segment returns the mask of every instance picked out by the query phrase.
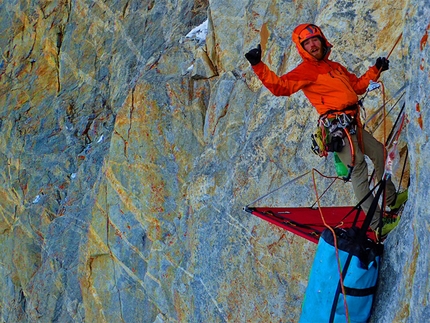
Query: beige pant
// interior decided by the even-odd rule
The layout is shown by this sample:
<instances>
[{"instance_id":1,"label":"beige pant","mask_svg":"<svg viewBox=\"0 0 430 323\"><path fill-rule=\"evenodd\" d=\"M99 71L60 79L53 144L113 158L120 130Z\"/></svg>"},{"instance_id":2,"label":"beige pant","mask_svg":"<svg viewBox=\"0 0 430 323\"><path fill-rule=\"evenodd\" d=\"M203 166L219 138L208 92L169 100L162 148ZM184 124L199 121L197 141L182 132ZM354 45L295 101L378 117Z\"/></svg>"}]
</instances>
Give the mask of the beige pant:
<instances>
[{"instance_id":1,"label":"beige pant","mask_svg":"<svg viewBox=\"0 0 430 323\"><path fill-rule=\"evenodd\" d=\"M352 172L351 179L354 192L358 201L361 201L370 191L368 179L368 167L363 154L358 145L357 135L351 135L352 140L355 152L355 165ZM364 153L372 160L374 167L377 181L381 180L384 173L385 162L384 159L384 146L365 130L363 130L363 139ZM350 146L346 137L345 138L345 145L341 152L337 153L341 161L346 165L351 165L351 159ZM394 203L396 196L396 189L390 178L386 183L386 195L387 205ZM378 227L380 211L379 206L372 220L370 225L372 229L376 229ZM373 200L373 196L369 196L361 205L365 213L367 214Z\"/></svg>"}]
</instances>

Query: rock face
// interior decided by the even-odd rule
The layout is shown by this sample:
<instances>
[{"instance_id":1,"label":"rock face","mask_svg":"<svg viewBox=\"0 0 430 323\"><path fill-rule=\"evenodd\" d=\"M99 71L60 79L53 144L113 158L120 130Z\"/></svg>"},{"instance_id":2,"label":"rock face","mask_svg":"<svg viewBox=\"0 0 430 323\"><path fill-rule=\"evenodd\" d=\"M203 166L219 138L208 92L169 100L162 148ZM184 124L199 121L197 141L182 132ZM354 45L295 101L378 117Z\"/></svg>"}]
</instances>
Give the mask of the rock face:
<instances>
[{"instance_id":1,"label":"rock face","mask_svg":"<svg viewBox=\"0 0 430 323\"><path fill-rule=\"evenodd\" d=\"M332 162L321 160L309 151L310 139L317 115L300 92L289 98L275 97L260 85L243 54L261 42L265 62L280 75L301 62L291 41L291 32L298 23L313 22L320 25L334 46L332 57L360 75L379 57L389 53L400 34L404 35L390 55L390 70L382 75L388 107L395 112L404 102L409 118L401 144L410 151L410 197L399 226L387 239L379 289L371 322L423 322L430 317L429 294L429 261L430 227L428 210L430 173L429 121L428 114L430 86L429 48L430 10L427 0L365 2L361 1L334 1L144 0L93 1L43 0L37 2L9 1L1 2L0 35L0 134L1 138L0 235L0 322L297 322L316 246L241 211L243 206L316 166L322 173L334 175ZM263 204L300 206L312 204L316 198L309 175L264 199ZM336 182L323 201L328 204L355 204L350 185ZM382 105L382 90L370 93L365 102L368 115ZM207 32L189 32L207 20ZM317 178L319 190L328 186L327 179ZM382 140L382 130L374 132Z\"/></svg>"}]
</instances>

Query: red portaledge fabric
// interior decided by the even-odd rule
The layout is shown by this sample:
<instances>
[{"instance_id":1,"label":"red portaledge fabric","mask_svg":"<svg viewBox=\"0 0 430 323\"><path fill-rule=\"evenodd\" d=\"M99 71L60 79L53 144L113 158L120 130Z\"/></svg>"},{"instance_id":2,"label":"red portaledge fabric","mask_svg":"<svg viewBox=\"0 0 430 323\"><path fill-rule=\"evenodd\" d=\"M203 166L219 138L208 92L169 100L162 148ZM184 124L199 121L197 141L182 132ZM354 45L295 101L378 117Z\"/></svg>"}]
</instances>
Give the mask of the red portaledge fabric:
<instances>
[{"instance_id":1,"label":"red portaledge fabric","mask_svg":"<svg viewBox=\"0 0 430 323\"><path fill-rule=\"evenodd\" d=\"M322 232L326 227L321 217L319 208L301 207L261 207L255 208L249 207L246 211L264 220L280 227L312 242L317 243ZM332 227L349 228L353 226L354 219L357 214L357 209L351 206L340 206L338 207L321 207L321 211L327 224ZM365 213L361 210L355 226L360 228L365 218ZM367 235L374 242L376 238L375 234L370 228Z\"/></svg>"}]
</instances>

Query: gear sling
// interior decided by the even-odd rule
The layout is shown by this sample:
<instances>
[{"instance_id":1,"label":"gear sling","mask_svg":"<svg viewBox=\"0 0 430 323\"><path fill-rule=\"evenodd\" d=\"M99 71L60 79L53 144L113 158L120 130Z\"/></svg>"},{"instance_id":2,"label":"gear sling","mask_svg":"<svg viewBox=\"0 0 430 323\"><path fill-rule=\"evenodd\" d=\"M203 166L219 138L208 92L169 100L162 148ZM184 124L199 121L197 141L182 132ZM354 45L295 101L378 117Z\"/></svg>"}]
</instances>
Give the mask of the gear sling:
<instances>
[{"instance_id":1,"label":"gear sling","mask_svg":"<svg viewBox=\"0 0 430 323\"><path fill-rule=\"evenodd\" d=\"M314 153L321 157L327 157L328 152L333 152L336 157L336 152L340 152L345 144L344 138L347 138L351 153L351 165L347 165L348 169L347 174L342 178L346 182L350 180L355 161L355 155L354 146L350 135L357 134L359 141L359 145L363 152L363 146L361 136L361 131L362 127L360 119L358 115L360 105L358 103L347 107L341 111L330 111L320 116L318 120L318 127L315 134L311 134L312 144L311 148Z\"/></svg>"},{"instance_id":2,"label":"gear sling","mask_svg":"<svg viewBox=\"0 0 430 323\"><path fill-rule=\"evenodd\" d=\"M368 238L366 234L373 216L377 209L378 201L384 191L386 178L377 183L379 187L365 220L361 228L356 227L354 223L350 229L336 228L332 230L328 229L324 230L319 240L315 257L311 271L302 308L302 312L299 323L305 323L326 322L333 323L350 321L356 323L366 323L370 317L374 296L376 291L381 257L383 252L383 245ZM361 209L360 204L369 196L366 196L356 207L358 213ZM338 266L340 261L341 272ZM369 193L375 191L376 187Z\"/></svg>"}]
</instances>

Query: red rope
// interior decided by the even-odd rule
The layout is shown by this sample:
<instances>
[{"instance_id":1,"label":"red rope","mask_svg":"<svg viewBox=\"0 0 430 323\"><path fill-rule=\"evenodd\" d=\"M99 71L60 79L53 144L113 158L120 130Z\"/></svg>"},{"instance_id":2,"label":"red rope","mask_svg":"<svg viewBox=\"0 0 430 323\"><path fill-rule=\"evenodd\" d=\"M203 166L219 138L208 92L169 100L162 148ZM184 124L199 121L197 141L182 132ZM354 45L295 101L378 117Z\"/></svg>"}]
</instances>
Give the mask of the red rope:
<instances>
[{"instance_id":1,"label":"red rope","mask_svg":"<svg viewBox=\"0 0 430 323\"><path fill-rule=\"evenodd\" d=\"M399 42L402 37L402 32L398 37L396 41L386 58L388 61L388 59L391 55L393 51ZM382 66L381 66L378 72L377 77L378 79L382 70Z\"/></svg>"},{"instance_id":2,"label":"red rope","mask_svg":"<svg viewBox=\"0 0 430 323\"><path fill-rule=\"evenodd\" d=\"M402 37L402 32L398 37L394 45L391 50L387 56L387 60L389 58L395 48Z\"/></svg>"}]
</instances>

